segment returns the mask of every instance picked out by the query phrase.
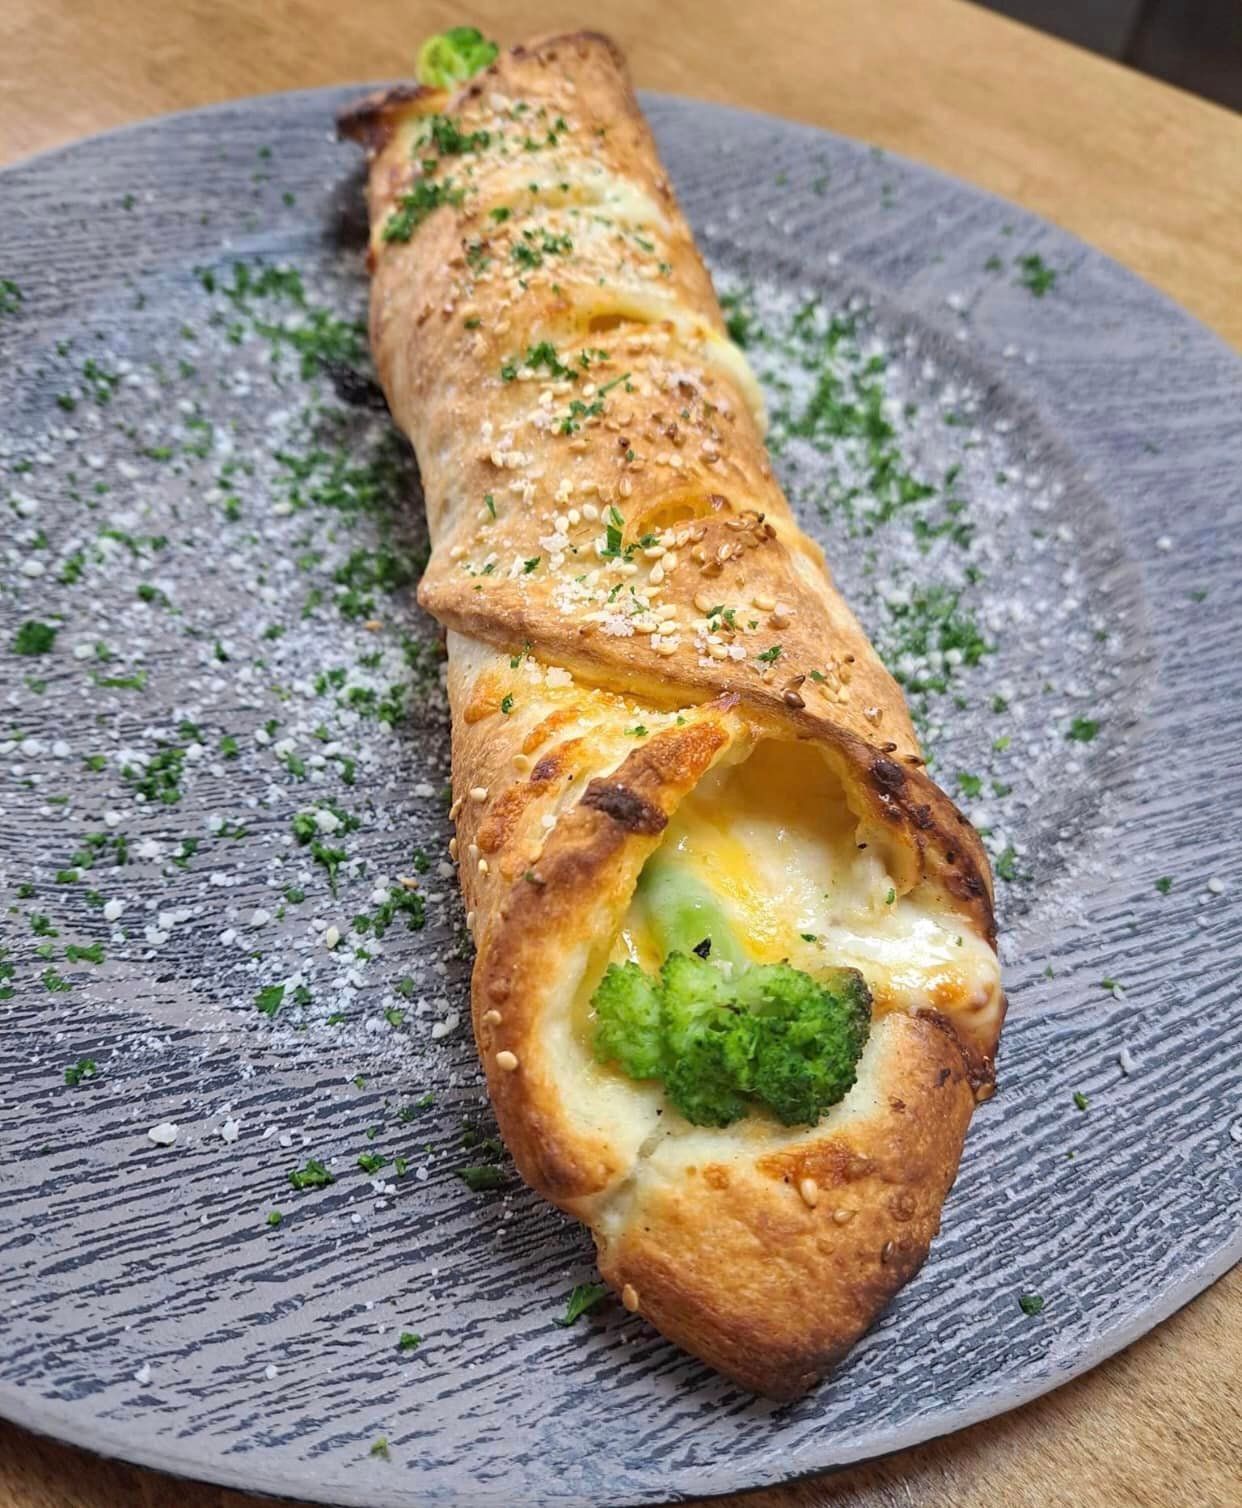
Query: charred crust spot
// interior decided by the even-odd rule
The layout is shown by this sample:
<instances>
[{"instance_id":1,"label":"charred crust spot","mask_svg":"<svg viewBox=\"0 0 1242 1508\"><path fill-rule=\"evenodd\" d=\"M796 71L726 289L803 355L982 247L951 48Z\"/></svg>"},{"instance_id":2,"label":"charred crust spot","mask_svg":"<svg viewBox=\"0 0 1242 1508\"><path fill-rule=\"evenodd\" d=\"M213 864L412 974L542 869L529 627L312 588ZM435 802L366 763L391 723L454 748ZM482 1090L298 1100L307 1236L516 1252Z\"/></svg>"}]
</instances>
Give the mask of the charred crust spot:
<instances>
[{"instance_id":1,"label":"charred crust spot","mask_svg":"<svg viewBox=\"0 0 1242 1508\"><path fill-rule=\"evenodd\" d=\"M551 753L540 759L533 768L530 775L531 784L547 784L554 780L561 772L561 762L557 753Z\"/></svg>"},{"instance_id":2,"label":"charred crust spot","mask_svg":"<svg viewBox=\"0 0 1242 1508\"><path fill-rule=\"evenodd\" d=\"M886 795L892 795L901 790L906 782L906 773L899 765L888 759L878 758L872 762L870 769L871 776L877 788Z\"/></svg>"},{"instance_id":3,"label":"charred crust spot","mask_svg":"<svg viewBox=\"0 0 1242 1508\"><path fill-rule=\"evenodd\" d=\"M930 806L926 804L920 804L911 808L910 815L916 827L923 831L927 831L935 826L935 819Z\"/></svg>"},{"instance_id":4,"label":"charred crust spot","mask_svg":"<svg viewBox=\"0 0 1242 1508\"><path fill-rule=\"evenodd\" d=\"M397 85L386 91L368 96L338 112L336 125L339 136L356 142L374 156L391 138L395 117L401 106L413 103L428 92L422 85Z\"/></svg>"},{"instance_id":5,"label":"charred crust spot","mask_svg":"<svg viewBox=\"0 0 1242 1508\"><path fill-rule=\"evenodd\" d=\"M622 784L597 779L591 782L582 798L582 805L597 810L610 817L629 833L651 836L659 834L667 825L668 819L664 812Z\"/></svg>"},{"instance_id":6,"label":"charred crust spot","mask_svg":"<svg viewBox=\"0 0 1242 1508\"><path fill-rule=\"evenodd\" d=\"M961 1058L965 1077L976 1100L988 1099L993 1089L995 1081L994 1066L990 1059L974 1051L962 1037L952 1020L941 1012L933 1009L925 1009L918 1012L918 1018L944 1033L955 1045ZM937 1079L937 1087L942 1086L950 1070L941 1069Z\"/></svg>"}]
</instances>

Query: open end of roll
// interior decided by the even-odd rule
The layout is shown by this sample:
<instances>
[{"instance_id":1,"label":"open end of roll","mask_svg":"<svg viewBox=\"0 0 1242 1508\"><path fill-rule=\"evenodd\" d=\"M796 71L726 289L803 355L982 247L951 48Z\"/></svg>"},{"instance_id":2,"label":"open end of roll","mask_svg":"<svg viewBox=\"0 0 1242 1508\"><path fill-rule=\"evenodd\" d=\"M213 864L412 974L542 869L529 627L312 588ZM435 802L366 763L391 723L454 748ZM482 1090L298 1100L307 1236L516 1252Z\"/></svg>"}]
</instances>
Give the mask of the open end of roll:
<instances>
[{"instance_id":1,"label":"open end of roll","mask_svg":"<svg viewBox=\"0 0 1242 1508\"><path fill-rule=\"evenodd\" d=\"M902 857L861 820L833 763L818 744L767 738L716 764L678 808L644 867L614 935L600 940L563 1026L562 1048L578 1060L578 1071L561 1082L580 1086L576 1109L596 1127L607 1124L641 1157L651 1138L729 1125L751 1139L795 1139L839 1111L848 1114L872 1022L893 1011L933 1011L948 1018L984 1007L1000 995L997 963L991 950L926 884L902 884ZM719 1001L721 1030L730 1031L742 1012L755 1011L770 1024L753 1032L749 1020L702 1072L721 1078L703 1090L684 1060L699 1047L684 1029L685 992ZM777 1037L788 1040L764 1067L761 1058ZM748 1059L736 1072L725 1060L736 1051Z\"/></svg>"}]
</instances>

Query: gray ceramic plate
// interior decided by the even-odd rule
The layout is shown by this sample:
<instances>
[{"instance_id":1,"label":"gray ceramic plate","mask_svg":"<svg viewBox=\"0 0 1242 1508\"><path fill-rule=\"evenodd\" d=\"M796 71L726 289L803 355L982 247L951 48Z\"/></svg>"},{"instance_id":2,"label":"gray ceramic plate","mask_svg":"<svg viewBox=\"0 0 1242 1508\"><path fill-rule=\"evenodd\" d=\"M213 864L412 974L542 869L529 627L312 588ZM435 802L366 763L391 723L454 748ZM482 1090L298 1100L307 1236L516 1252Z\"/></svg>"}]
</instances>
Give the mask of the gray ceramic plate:
<instances>
[{"instance_id":1,"label":"gray ceramic plate","mask_svg":"<svg viewBox=\"0 0 1242 1508\"><path fill-rule=\"evenodd\" d=\"M768 391L781 476L881 648L908 684L939 776L986 831L997 868L1012 1005L996 1100L980 1112L931 1262L832 1379L795 1406L756 1403L679 1353L609 1300L564 1329L552 1322L593 1267L583 1234L521 1188L495 1145L464 1021L468 960L444 849L447 740L435 633L410 600L423 542L415 472L365 378L359 163L331 134L345 90L255 101L146 125L44 157L0 175L2 578L3 1031L0 1035L0 1413L113 1455L226 1484L340 1504L630 1504L770 1483L900 1447L1009 1408L1088 1368L1169 1314L1238 1258L1241 1020L1236 1008L1242 747L1237 735L1242 366L1215 338L1130 275L1049 225L931 172L815 130L670 98L645 101L673 176Z\"/></svg>"}]
</instances>

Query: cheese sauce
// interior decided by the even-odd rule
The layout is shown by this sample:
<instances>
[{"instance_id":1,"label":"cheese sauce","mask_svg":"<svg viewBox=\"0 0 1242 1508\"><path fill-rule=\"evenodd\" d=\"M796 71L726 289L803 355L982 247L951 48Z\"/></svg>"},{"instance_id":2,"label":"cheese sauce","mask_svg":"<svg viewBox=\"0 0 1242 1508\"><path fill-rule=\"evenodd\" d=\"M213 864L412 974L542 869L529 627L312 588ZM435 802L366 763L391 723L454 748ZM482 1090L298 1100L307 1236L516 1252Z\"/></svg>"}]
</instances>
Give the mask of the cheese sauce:
<instances>
[{"instance_id":1,"label":"cheese sauce","mask_svg":"<svg viewBox=\"0 0 1242 1508\"><path fill-rule=\"evenodd\" d=\"M813 975L831 966L858 968L873 992L876 1010L933 1007L948 1013L978 1005L999 992L999 971L994 952L953 914L939 909L921 887L903 896L878 851L857 842L857 823L831 770L812 749L766 741L744 762L714 769L678 809L652 862L680 866L708 892L728 920L740 949L752 963L787 961ZM614 961L630 958L651 972L662 963L660 930L644 887L638 887L611 954Z\"/></svg>"}]
</instances>

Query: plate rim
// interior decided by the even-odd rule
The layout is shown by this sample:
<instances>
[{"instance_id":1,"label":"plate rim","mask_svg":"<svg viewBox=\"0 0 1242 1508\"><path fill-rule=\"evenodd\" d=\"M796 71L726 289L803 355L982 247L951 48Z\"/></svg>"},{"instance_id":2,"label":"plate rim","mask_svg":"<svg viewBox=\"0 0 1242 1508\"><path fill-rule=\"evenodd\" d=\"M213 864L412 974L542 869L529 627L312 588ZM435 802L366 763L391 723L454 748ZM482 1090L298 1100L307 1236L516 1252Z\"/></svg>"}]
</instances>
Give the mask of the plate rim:
<instances>
[{"instance_id":1,"label":"plate rim","mask_svg":"<svg viewBox=\"0 0 1242 1508\"><path fill-rule=\"evenodd\" d=\"M685 1502L774 1488L833 1473L863 1461L883 1458L1018 1409L1098 1366L1158 1326L1242 1262L1241 1225L1230 1239L1197 1260L1180 1278L1062 1362L1034 1376L1028 1386L1016 1386L883 1432L883 1443L867 1434L840 1448L832 1464L757 1474L744 1467L725 1478L714 1471L710 1491L692 1496L678 1492L660 1501ZM132 1432L122 1423L77 1414L61 1400L44 1400L0 1378L0 1418L35 1435L143 1469L159 1471L181 1481L200 1482L287 1502L316 1502L331 1508L375 1508L377 1493L361 1478L358 1487L290 1496L286 1474L260 1466L252 1454L237 1459L217 1453L209 1469L185 1470L183 1454L147 1435L131 1447ZM16 176L42 171L63 159L138 135L158 136L165 130L229 113L243 115L256 109L294 110L323 102L326 123L341 99L390 87L396 80L342 83L232 98L134 120L37 151L0 166L0 194ZM1029 220L1140 288L1146 300L1157 300L1197 342L1209 339L1219 353L1239 364L1242 356L1220 333L1134 269L1044 215L931 164L886 147L881 150L888 161ZM824 126L743 106L662 91L638 90L643 110L664 105L730 115L777 128L793 128L860 149L870 143ZM453 1494L455 1503L492 1505L504 1499L467 1492ZM656 1499L645 1497L628 1501L650 1505Z\"/></svg>"}]
</instances>

